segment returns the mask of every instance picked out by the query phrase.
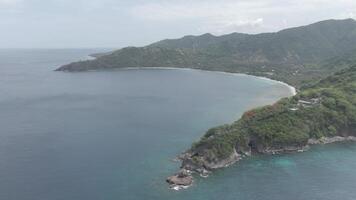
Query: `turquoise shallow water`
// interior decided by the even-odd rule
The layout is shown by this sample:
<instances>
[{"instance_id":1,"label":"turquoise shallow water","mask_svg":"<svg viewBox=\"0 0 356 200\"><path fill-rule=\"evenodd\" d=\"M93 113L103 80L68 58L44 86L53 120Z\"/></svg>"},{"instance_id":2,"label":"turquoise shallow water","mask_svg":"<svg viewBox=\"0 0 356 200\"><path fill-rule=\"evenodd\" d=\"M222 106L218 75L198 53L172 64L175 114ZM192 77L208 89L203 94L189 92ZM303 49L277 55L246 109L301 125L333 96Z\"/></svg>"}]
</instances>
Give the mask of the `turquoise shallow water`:
<instances>
[{"instance_id":1,"label":"turquoise shallow water","mask_svg":"<svg viewBox=\"0 0 356 200\"><path fill-rule=\"evenodd\" d=\"M271 103L283 96L289 95L290 91L286 86L273 82L249 76L239 76L192 70L123 70L100 72L66 73L52 71L59 65L80 59L86 59L88 54L101 50L0 50L0 188L0 199L9 200L79 200L198 199L232 199L236 200L255 199L292 199L356 199L353 183L356 179L356 146L351 143L315 147L307 153L278 156L266 156L249 158L229 168L218 171L208 178L197 178L195 184L189 189L177 192L168 189L163 180L178 169L179 164L172 161L175 156L190 146L191 142L197 140L209 127L230 122L239 117L248 108L265 103Z\"/></svg>"}]
</instances>

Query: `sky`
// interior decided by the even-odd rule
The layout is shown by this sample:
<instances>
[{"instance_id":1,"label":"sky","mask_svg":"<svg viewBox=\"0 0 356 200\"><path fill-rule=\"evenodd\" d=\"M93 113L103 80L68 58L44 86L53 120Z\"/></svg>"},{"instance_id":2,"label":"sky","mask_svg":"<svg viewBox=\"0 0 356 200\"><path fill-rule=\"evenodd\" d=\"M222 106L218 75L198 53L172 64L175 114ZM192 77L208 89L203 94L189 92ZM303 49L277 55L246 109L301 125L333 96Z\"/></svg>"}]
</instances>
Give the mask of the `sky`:
<instances>
[{"instance_id":1,"label":"sky","mask_svg":"<svg viewBox=\"0 0 356 200\"><path fill-rule=\"evenodd\" d=\"M335 19L356 18L356 0L199 0L71 0L0 0L0 48L119 48L127 46L143 46L167 38L177 38L187 35L198 35L209 32L215 35L220 35L234 32L251 33L272 32L291 27L309 24L315 22L328 19Z\"/></svg>"}]
</instances>

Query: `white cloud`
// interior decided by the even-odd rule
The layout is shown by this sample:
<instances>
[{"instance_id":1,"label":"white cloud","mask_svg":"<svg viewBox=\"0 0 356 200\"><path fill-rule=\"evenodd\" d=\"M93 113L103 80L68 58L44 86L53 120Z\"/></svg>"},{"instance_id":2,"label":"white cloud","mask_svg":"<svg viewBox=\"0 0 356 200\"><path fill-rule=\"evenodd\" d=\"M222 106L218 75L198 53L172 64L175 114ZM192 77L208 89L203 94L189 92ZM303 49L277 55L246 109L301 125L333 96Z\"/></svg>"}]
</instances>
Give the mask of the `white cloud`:
<instances>
[{"instance_id":1,"label":"white cloud","mask_svg":"<svg viewBox=\"0 0 356 200\"><path fill-rule=\"evenodd\" d=\"M9 6L16 5L22 2L22 0L0 0L0 5L5 6Z\"/></svg>"},{"instance_id":2,"label":"white cloud","mask_svg":"<svg viewBox=\"0 0 356 200\"><path fill-rule=\"evenodd\" d=\"M264 3L258 2L249 2L241 1L239 2L225 1L225 3L218 2L220 3L206 1L204 2L193 2L188 3L182 2L177 3L171 2L164 2L148 3L135 6L132 8L131 13L134 16L144 19L164 21L169 20L181 20L195 18L218 18L222 19L239 17L241 12L246 12L245 8L256 7L254 8L260 7L264 5Z\"/></svg>"},{"instance_id":3,"label":"white cloud","mask_svg":"<svg viewBox=\"0 0 356 200\"><path fill-rule=\"evenodd\" d=\"M164 2L160 3L152 3L135 6L131 11L131 15L142 20L146 20L163 22L187 21L191 20L195 21L199 21L200 25L196 28L201 31L205 31L219 34L222 33L236 31L249 27L251 29L256 28L263 25L264 20L258 12L261 9L266 6L266 2L258 1L253 2L242 1L238 2L234 1L226 1L222 3L211 2L207 2L175 3ZM249 9L254 7L254 10Z\"/></svg>"},{"instance_id":4,"label":"white cloud","mask_svg":"<svg viewBox=\"0 0 356 200\"><path fill-rule=\"evenodd\" d=\"M194 23L198 24L197 30L221 34L235 31L252 33L264 31L273 31L292 26L305 24L329 18L342 18L353 17L356 10L356 0L341 0L337 1L333 0L253 0L229 0L211 1L213 0L197 1L193 0L189 1L180 0L182 1L158 1L140 4L133 7L130 11L131 16L137 19L145 21L168 22L175 23L181 21Z\"/></svg>"},{"instance_id":5,"label":"white cloud","mask_svg":"<svg viewBox=\"0 0 356 200\"><path fill-rule=\"evenodd\" d=\"M17 14L21 12L22 2L23 4L22 0L0 0L0 15L2 16L6 16L6 15L10 16L14 14ZM4 18L3 17L2 22L4 22ZM9 20L12 21L14 20ZM6 24L6 21L5 22Z\"/></svg>"},{"instance_id":6,"label":"white cloud","mask_svg":"<svg viewBox=\"0 0 356 200\"><path fill-rule=\"evenodd\" d=\"M250 32L250 33L254 32L258 32L259 29L264 26L264 19L262 18L256 18L258 19L242 20L238 20L230 21L228 20L224 21L224 20L206 23L204 24L200 27L197 29L201 32L210 32L218 35L237 31L240 32Z\"/></svg>"},{"instance_id":7,"label":"white cloud","mask_svg":"<svg viewBox=\"0 0 356 200\"><path fill-rule=\"evenodd\" d=\"M290 27L304 25L322 20L333 18L339 19L352 17L356 18L356 0L0 0L0 19L1 34L0 41L1 47L25 46L30 47L56 47L121 46L133 45L140 46L165 38L175 38L190 34L200 34L208 32L219 35L234 32L254 33L275 31ZM24 32L32 37L23 37Z\"/></svg>"}]
</instances>

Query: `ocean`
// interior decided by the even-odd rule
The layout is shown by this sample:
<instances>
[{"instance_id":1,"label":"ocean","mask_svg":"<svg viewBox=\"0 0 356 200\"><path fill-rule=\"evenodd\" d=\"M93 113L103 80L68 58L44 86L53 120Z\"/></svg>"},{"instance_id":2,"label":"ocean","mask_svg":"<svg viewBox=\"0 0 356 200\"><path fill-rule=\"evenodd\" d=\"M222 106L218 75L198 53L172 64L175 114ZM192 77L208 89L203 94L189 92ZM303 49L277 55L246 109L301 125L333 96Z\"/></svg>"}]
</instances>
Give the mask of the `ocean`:
<instances>
[{"instance_id":1,"label":"ocean","mask_svg":"<svg viewBox=\"0 0 356 200\"><path fill-rule=\"evenodd\" d=\"M311 199L315 200L356 199L354 184L356 180L356 146L352 143L335 144L313 147L309 152L275 156L259 156L246 159L228 168L219 170L208 178L197 178L193 186L185 190L178 191L170 190L164 179L178 170L180 163L174 162L175 156L187 149L193 142L198 140L210 127L236 121L247 109L272 103L281 98L292 95L291 88L278 82L250 76L193 70L165 69L129 69L106 71L71 73L54 71L58 66L74 61L88 59L89 54L104 51L100 49L1 49L0 57L0 200L7 200L176 200L180 199L205 200L221 199L232 200L300 200Z\"/></svg>"}]
</instances>

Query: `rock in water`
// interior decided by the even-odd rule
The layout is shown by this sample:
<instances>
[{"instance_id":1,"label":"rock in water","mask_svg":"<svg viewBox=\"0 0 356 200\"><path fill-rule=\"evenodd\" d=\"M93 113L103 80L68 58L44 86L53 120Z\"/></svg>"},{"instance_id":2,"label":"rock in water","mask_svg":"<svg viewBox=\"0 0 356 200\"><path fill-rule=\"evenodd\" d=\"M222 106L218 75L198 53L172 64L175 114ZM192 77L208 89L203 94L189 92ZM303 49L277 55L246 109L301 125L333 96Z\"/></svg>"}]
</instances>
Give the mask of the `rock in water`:
<instances>
[{"instance_id":1,"label":"rock in water","mask_svg":"<svg viewBox=\"0 0 356 200\"><path fill-rule=\"evenodd\" d=\"M193 181L193 177L192 177L190 172L188 170L182 169L180 172L175 175L168 177L166 180L170 185L171 188L174 188L176 186L189 186L191 185Z\"/></svg>"}]
</instances>

